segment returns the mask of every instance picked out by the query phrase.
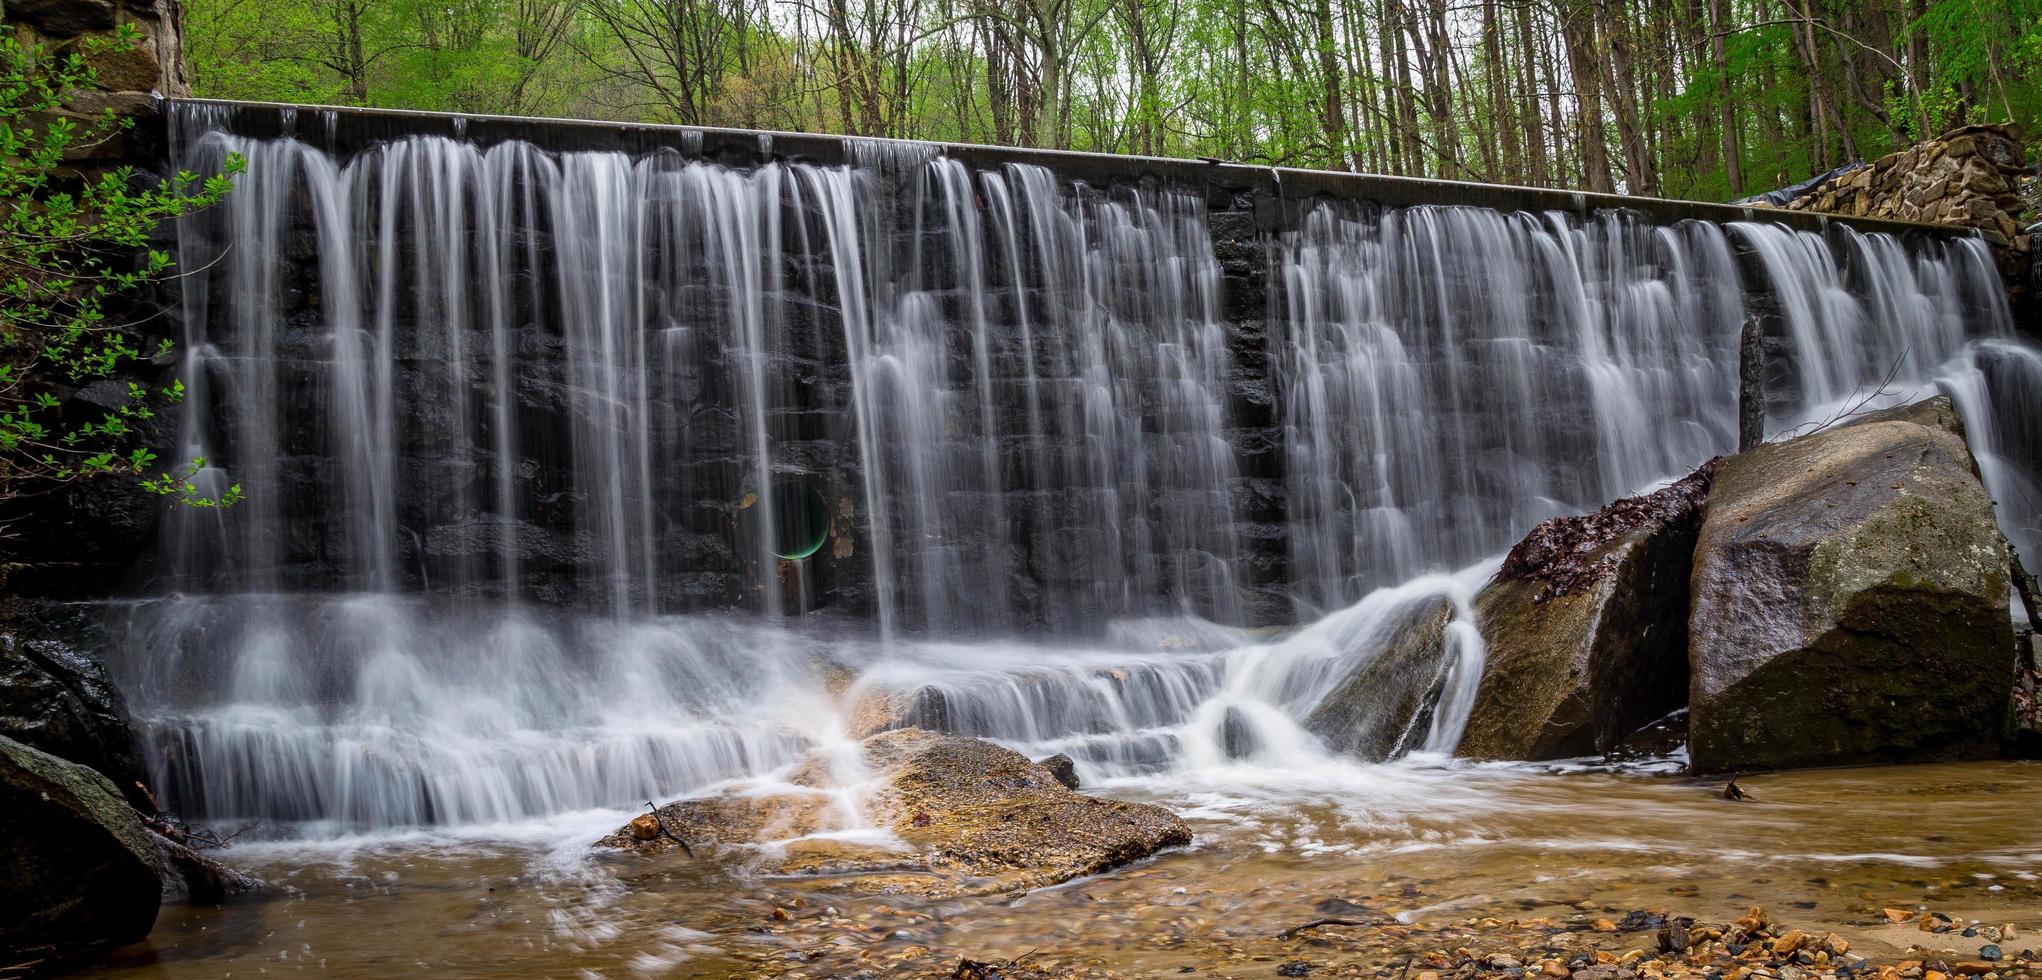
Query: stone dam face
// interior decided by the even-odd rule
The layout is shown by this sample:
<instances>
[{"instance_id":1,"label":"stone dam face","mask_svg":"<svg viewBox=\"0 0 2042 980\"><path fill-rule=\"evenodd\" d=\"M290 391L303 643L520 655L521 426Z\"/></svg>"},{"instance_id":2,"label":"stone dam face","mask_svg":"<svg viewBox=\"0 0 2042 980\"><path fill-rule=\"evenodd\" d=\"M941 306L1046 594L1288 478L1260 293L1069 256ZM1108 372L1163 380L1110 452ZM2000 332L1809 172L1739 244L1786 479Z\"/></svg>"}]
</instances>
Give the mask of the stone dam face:
<instances>
[{"instance_id":1,"label":"stone dam face","mask_svg":"<svg viewBox=\"0 0 2042 980\"><path fill-rule=\"evenodd\" d=\"M1773 428L1780 432L1887 378L1912 386L1960 372L1988 387L2033 365L1993 343L2012 334L2001 290L1978 242L1928 229L1558 193L1209 164L815 137L175 102L167 110L172 156L192 170L241 152L251 167L227 205L179 229L184 280L182 371L191 391L177 458L205 456L208 483L240 482L250 499L227 514L173 514L158 555L134 580L181 592L403 591L629 611L838 608L910 633L1091 629L1111 618L1178 612L1243 625L1292 622L1352 603L1367 591L1499 552L1539 518L1592 507L1734 449L1737 333L1747 315L1766 319ZM2000 454L2011 482L2038 457L2026 443Z\"/></svg>"}]
</instances>

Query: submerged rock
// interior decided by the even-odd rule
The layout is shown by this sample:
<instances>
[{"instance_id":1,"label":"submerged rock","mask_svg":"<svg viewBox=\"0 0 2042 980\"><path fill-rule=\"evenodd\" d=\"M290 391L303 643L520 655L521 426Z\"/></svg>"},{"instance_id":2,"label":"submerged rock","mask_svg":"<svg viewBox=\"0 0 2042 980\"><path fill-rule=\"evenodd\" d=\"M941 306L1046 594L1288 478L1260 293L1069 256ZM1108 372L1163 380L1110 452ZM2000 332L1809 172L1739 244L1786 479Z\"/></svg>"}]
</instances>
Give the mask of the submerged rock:
<instances>
[{"instance_id":1,"label":"submerged rock","mask_svg":"<svg viewBox=\"0 0 2042 980\"><path fill-rule=\"evenodd\" d=\"M1544 521L1511 551L1498 575L1475 599L1476 622L1488 646L1484 674L1457 754L1478 759L1547 760L1613 752L1628 734L1682 706L1686 697L1686 653L1690 560L1716 464L1712 462L1688 477L1654 493L1615 502L1593 514Z\"/></svg>"},{"instance_id":2,"label":"submerged rock","mask_svg":"<svg viewBox=\"0 0 2042 980\"><path fill-rule=\"evenodd\" d=\"M1425 731L1449 666L1446 650L1446 631L1453 614L1452 601L1443 596L1418 606L1417 612L1391 633L1381 651L1365 657L1306 717L1303 727L1337 750L1368 761L1384 761L1410 749L1416 735Z\"/></svg>"},{"instance_id":3,"label":"submerged rock","mask_svg":"<svg viewBox=\"0 0 2042 980\"><path fill-rule=\"evenodd\" d=\"M644 840L628 826L596 842L599 847L648 852L678 850L682 842L720 854L742 853L750 845L773 845L754 852L781 872L845 874L862 889L932 895L961 895L1027 890L1110 869L1189 842L1191 833L1181 819L1158 807L1079 795L1064 786L1050 769L1010 750L976 739L903 728L873 736L862 743L864 772L848 778L869 780L861 809L872 828L896 837L899 845L865 844L840 837L794 840L845 827L840 795L827 791L842 778L821 755L811 757L791 776L792 790L779 793L741 793L678 801L656 811L666 833Z\"/></svg>"},{"instance_id":4,"label":"submerged rock","mask_svg":"<svg viewBox=\"0 0 2042 980\"><path fill-rule=\"evenodd\" d=\"M162 898L155 843L139 818L104 775L0 735L0 833L10 844L0 851L0 951L61 950L132 942L147 935L155 921Z\"/></svg>"},{"instance_id":5,"label":"submerged rock","mask_svg":"<svg viewBox=\"0 0 2042 980\"><path fill-rule=\"evenodd\" d=\"M1833 430L1759 448L1727 461L1710 496L1695 556L1690 627L1691 761L1697 772L1987 756L2000 749L2011 697L2014 645L2008 606L2010 557L1950 400L1939 397L1865 417Z\"/></svg>"}]
</instances>

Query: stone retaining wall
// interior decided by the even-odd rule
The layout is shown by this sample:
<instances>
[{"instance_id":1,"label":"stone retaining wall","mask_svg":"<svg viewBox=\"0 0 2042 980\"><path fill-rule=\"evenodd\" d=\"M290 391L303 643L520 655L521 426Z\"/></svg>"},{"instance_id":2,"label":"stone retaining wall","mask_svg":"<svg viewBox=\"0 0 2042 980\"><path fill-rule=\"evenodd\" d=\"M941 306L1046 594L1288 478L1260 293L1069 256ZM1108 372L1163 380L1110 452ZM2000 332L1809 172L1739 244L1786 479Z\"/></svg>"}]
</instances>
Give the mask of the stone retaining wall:
<instances>
[{"instance_id":1,"label":"stone retaining wall","mask_svg":"<svg viewBox=\"0 0 2042 980\"><path fill-rule=\"evenodd\" d=\"M0 27L17 42L37 44L59 56L81 50L86 39L110 37L123 25L132 25L139 37L131 47L87 53L86 61L96 74L97 86L73 91L65 100L64 110L81 117L97 118L110 108L123 115L140 116L153 107L152 92L168 97L189 96L190 90L182 49L182 8L180 0L0 0ZM107 147L97 156L121 152L121 147Z\"/></svg>"},{"instance_id":2,"label":"stone retaining wall","mask_svg":"<svg viewBox=\"0 0 2042 980\"><path fill-rule=\"evenodd\" d=\"M2034 210L2035 178L2027 162L2027 148L2017 125L1969 125L1834 178L1786 205L1786 209L1973 227L1993 249L2017 309L2032 308L2038 287L2035 247L2038 226L2027 225L2038 217Z\"/></svg>"}]
</instances>

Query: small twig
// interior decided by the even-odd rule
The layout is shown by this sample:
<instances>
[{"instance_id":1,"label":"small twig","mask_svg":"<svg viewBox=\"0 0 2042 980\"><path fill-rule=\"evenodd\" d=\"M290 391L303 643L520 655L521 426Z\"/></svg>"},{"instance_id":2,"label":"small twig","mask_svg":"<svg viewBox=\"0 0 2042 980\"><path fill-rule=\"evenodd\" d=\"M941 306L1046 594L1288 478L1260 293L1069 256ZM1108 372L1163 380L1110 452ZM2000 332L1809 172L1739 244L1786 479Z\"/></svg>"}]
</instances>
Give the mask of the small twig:
<instances>
[{"instance_id":1,"label":"small twig","mask_svg":"<svg viewBox=\"0 0 2042 980\"><path fill-rule=\"evenodd\" d=\"M1361 921L1337 918L1321 918L1285 930L1277 934L1277 938L1282 939L1294 938L1303 932L1325 926L1337 926L1364 927L1370 924Z\"/></svg>"},{"instance_id":2,"label":"small twig","mask_svg":"<svg viewBox=\"0 0 2042 980\"><path fill-rule=\"evenodd\" d=\"M1861 397L1857 401L1810 428L1808 423L1787 430L1773 441L1777 441L1781 438L1793 438L1818 433L1840 421L1857 416L1867 404L1875 398L1900 393L1888 387L1901 365L1912 351L1908 348L1900 352L1876 387Z\"/></svg>"},{"instance_id":3,"label":"small twig","mask_svg":"<svg viewBox=\"0 0 2042 980\"><path fill-rule=\"evenodd\" d=\"M675 842L687 857L692 859L696 856L688 843L679 836L674 834L666 827L657 807L650 800L646 804L657 825L661 835Z\"/></svg>"}]
</instances>

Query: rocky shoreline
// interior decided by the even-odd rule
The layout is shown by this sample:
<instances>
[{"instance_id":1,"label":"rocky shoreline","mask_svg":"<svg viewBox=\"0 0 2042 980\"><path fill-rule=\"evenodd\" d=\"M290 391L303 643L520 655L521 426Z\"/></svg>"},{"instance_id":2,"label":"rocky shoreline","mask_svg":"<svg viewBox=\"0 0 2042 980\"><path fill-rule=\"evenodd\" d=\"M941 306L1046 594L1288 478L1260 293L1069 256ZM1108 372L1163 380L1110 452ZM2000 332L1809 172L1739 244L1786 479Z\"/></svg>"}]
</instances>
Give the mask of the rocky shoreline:
<instances>
[{"instance_id":1,"label":"rocky shoreline","mask_svg":"<svg viewBox=\"0 0 2042 980\"><path fill-rule=\"evenodd\" d=\"M1408 923L1384 910L1391 902L1374 899L1320 902L1322 916L1289 926L1252 929L1242 938L1195 940L1178 945L1183 963L1170 974L1219 978L1296 977L1468 980L1475 978L1559 980L1920 980L2019 980L2042 975L2042 967L2029 932L1927 910L1886 908L1866 913L1865 928L1881 934L1875 942L1898 950L1868 954L1835 930L1798 927L1760 906L1730 921L1711 921L1660 909L1619 910L1585 901L1563 913L1504 918L1488 914L1447 921L1428 918ZM759 965L760 975L794 978L924 977L963 980L1114 980L1155 974L1096 965L1083 950L1043 948L1010 958L986 958L963 950L918 944L855 945L836 938L860 926L833 906L816 906L797 897L779 906L763 930L798 950ZM910 925L922 917L913 911L885 907L871 914Z\"/></svg>"}]
</instances>

